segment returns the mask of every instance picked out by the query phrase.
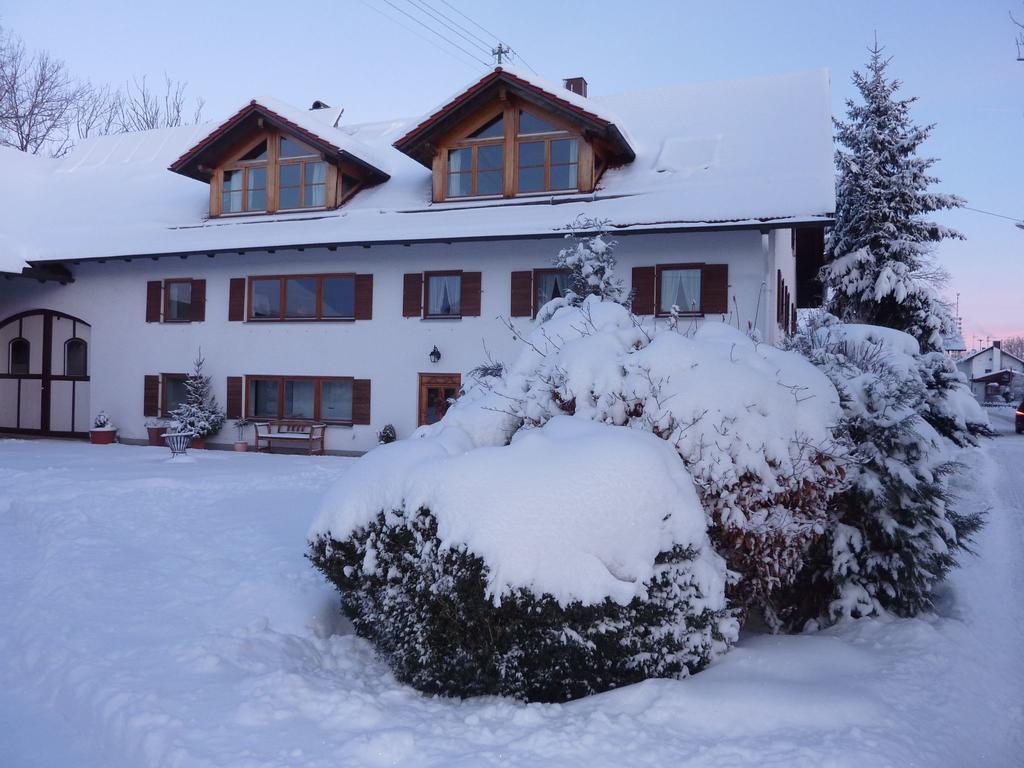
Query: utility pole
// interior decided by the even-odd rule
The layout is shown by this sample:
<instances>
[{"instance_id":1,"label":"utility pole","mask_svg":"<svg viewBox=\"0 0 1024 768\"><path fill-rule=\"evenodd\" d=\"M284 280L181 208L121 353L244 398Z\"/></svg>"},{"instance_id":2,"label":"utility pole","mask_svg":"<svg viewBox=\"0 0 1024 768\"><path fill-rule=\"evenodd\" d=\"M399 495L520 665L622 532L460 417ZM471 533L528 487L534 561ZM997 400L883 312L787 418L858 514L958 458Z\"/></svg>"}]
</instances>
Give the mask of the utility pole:
<instances>
[{"instance_id":1,"label":"utility pole","mask_svg":"<svg viewBox=\"0 0 1024 768\"><path fill-rule=\"evenodd\" d=\"M499 42L496 48L492 49L492 56L495 56L496 65L501 66L503 62L503 57L507 56L511 53L511 49L499 41Z\"/></svg>"}]
</instances>

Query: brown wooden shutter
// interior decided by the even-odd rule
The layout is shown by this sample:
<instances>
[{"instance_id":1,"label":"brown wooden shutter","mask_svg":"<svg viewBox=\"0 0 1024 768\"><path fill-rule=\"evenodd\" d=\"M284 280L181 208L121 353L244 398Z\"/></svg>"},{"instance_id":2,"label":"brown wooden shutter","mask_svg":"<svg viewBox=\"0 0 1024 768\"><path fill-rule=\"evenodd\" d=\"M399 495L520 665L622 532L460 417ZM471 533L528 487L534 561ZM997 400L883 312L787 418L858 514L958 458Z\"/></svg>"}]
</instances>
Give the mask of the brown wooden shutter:
<instances>
[{"instance_id":1,"label":"brown wooden shutter","mask_svg":"<svg viewBox=\"0 0 1024 768\"><path fill-rule=\"evenodd\" d=\"M533 276L531 271L512 271L511 276L511 290L510 313L511 317L529 317L533 315Z\"/></svg>"},{"instance_id":2,"label":"brown wooden shutter","mask_svg":"<svg viewBox=\"0 0 1024 768\"><path fill-rule=\"evenodd\" d=\"M461 276L461 288L460 303L462 316L469 317L476 317L481 315L481 288L482 276L480 272L463 272Z\"/></svg>"},{"instance_id":3,"label":"brown wooden shutter","mask_svg":"<svg viewBox=\"0 0 1024 768\"><path fill-rule=\"evenodd\" d=\"M155 417L159 416L160 399L159 395L160 379L160 375L144 375L144 411L143 415L147 417Z\"/></svg>"},{"instance_id":4,"label":"brown wooden shutter","mask_svg":"<svg viewBox=\"0 0 1024 768\"><path fill-rule=\"evenodd\" d=\"M632 304L633 313L639 315L655 315L655 291L656 271L654 267L633 267L632 272L632 289L633 293Z\"/></svg>"},{"instance_id":5,"label":"brown wooden shutter","mask_svg":"<svg viewBox=\"0 0 1024 768\"><path fill-rule=\"evenodd\" d=\"M205 320L206 288L206 281L202 279L192 280L191 292L190 319L194 322L201 322Z\"/></svg>"},{"instance_id":6,"label":"brown wooden shutter","mask_svg":"<svg viewBox=\"0 0 1024 768\"><path fill-rule=\"evenodd\" d=\"M701 284L701 310L703 314L728 314L728 265L722 264L710 264L702 267Z\"/></svg>"},{"instance_id":7,"label":"brown wooden shutter","mask_svg":"<svg viewBox=\"0 0 1024 768\"><path fill-rule=\"evenodd\" d=\"M146 308L146 322L160 322L161 318L162 288L162 281L147 281Z\"/></svg>"},{"instance_id":8,"label":"brown wooden shutter","mask_svg":"<svg viewBox=\"0 0 1024 768\"><path fill-rule=\"evenodd\" d=\"M372 320L373 274L355 275L354 297L354 318L357 320Z\"/></svg>"},{"instance_id":9,"label":"brown wooden shutter","mask_svg":"<svg viewBox=\"0 0 1024 768\"><path fill-rule=\"evenodd\" d=\"M776 289L777 297L777 304L776 321L780 326L783 322L784 309L783 294L783 279L781 274L781 270L777 270L777 285Z\"/></svg>"},{"instance_id":10,"label":"brown wooden shutter","mask_svg":"<svg viewBox=\"0 0 1024 768\"><path fill-rule=\"evenodd\" d=\"M422 301L423 279L422 273L408 273L404 275L403 286L403 317L419 317L422 313Z\"/></svg>"},{"instance_id":11,"label":"brown wooden shutter","mask_svg":"<svg viewBox=\"0 0 1024 768\"><path fill-rule=\"evenodd\" d=\"M359 425L370 425L371 417L371 381L368 379L353 379L353 385L352 408L352 423Z\"/></svg>"},{"instance_id":12,"label":"brown wooden shutter","mask_svg":"<svg viewBox=\"0 0 1024 768\"><path fill-rule=\"evenodd\" d=\"M246 282L246 278L231 278L229 285L229 298L228 321L244 321L245 317L245 304Z\"/></svg>"},{"instance_id":13,"label":"brown wooden shutter","mask_svg":"<svg viewBox=\"0 0 1024 768\"><path fill-rule=\"evenodd\" d=\"M229 419L242 419L242 414L243 378L236 376L227 376L226 397L226 417Z\"/></svg>"}]
</instances>

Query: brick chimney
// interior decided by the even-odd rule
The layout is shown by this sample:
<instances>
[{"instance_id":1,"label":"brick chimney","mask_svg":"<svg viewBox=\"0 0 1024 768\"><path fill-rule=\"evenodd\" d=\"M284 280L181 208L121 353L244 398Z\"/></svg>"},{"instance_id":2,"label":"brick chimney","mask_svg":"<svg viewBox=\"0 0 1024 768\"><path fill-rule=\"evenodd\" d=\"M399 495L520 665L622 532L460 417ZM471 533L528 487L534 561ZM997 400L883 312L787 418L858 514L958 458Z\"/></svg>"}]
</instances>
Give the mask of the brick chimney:
<instances>
[{"instance_id":1,"label":"brick chimney","mask_svg":"<svg viewBox=\"0 0 1024 768\"><path fill-rule=\"evenodd\" d=\"M992 358L993 372L998 371L1002 369L1001 348L1001 340L995 340L993 343Z\"/></svg>"},{"instance_id":2,"label":"brick chimney","mask_svg":"<svg viewBox=\"0 0 1024 768\"><path fill-rule=\"evenodd\" d=\"M566 89L580 96L587 97L587 92L588 88L586 78L579 76L581 77L576 77L564 79L563 83Z\"/></svg>"}]
</instances>

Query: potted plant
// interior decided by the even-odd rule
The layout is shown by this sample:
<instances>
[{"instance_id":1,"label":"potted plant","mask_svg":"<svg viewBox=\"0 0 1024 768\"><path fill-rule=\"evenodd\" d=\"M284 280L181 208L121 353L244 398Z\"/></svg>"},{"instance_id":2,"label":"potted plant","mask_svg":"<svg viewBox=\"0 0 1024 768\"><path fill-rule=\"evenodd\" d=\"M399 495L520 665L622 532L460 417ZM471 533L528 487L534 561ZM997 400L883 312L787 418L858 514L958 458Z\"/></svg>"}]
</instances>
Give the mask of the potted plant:
<instances>
[{"instance_id":1,"label":"potted plant","mask_svg":"<svg viewBox=\"0 0 1024 768\"><path fill-rule=\"evenodd\" d=\"M162 417L147 420L146 425L148 436L149 445L154 446L164 446L164 434L172 429L174 423L172 420Z\"/></svg>"},{"instance_id":2,"label":"potted plant","mask_svg":"<svg viewBox=\"0 0 1024 768\"><path fill-rule=\"evenodd\" d=\"M95 417L93 426L90 432L90 442L93 444L113 444L116 433L116 428L113 424L108 414L101 410Z\"/></svg>"},{"instance_id":3,"label":"potted plant","mask_svg":"<svg viewBox=\"0 0 1024 768\"><path fill-rule=\"evenodd\" d=\"M234 444L234 450L240 452L247 452L249 445L244 435L245 428L254 422L246 418L242 418L235 421L235 427L237 431L237 438L238 438Z\"/></svg>"},{"instance_id":4,"label":"potted plant","mask_svg":"<svg viewBox=\"0 0 1024 768\"><path fill-rule=\"evenodd\" d=\"M218 433L226 418L212 393L212 385L211 378L203 373L204 359L200 352L194 362L193 371L185 381L186 399L170 413L177 425L177 432L191 435L191 447L197 449L204 448L207 436Z\"/></svg>"}]
</instances>

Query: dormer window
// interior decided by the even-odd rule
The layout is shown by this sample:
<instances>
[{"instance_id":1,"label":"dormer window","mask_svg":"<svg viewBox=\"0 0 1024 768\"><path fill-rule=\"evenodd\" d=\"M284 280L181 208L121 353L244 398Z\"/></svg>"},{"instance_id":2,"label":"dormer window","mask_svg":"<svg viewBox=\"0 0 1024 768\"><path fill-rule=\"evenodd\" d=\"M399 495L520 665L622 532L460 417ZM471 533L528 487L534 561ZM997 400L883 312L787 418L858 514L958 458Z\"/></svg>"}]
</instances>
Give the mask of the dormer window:
<instances>
[{"instance_id":1,"label":"dormer window","mask_svg":"<svg viewBox=\"0 0 1024 768\"><path fill-rule=\"evenodd\" d=\"M362 189L388 180L388 174L366 159L371 153L355 139L320 120L280 102L270 106L253 100L171 164L170 170L210 184L210 215L269 213L320 208L335 208Z\"/></svg>"},{"instance_id":2,"label":"dormer window","mask_svg":"<svg viewBox=\"0 0 1024 768\"><path fill-rule=\"evenodd\" d=\"M574 190L578 188L579 140L564 130L525 110L519 110L519 128L517 136L518 154L518 192L525 193Z\"/></svg>"},{"instance_id":3,"label":"dormer window","mask_svg":"<svg viewBox=\"0 0 1024 768\"><path fill-rule=\"evenodd\" d=\"M448 197L497 196L502 194L505 152L504 131L504 113L500 113L474 131L447 152L447 185Z\"/></svg>"}]
</instances>

